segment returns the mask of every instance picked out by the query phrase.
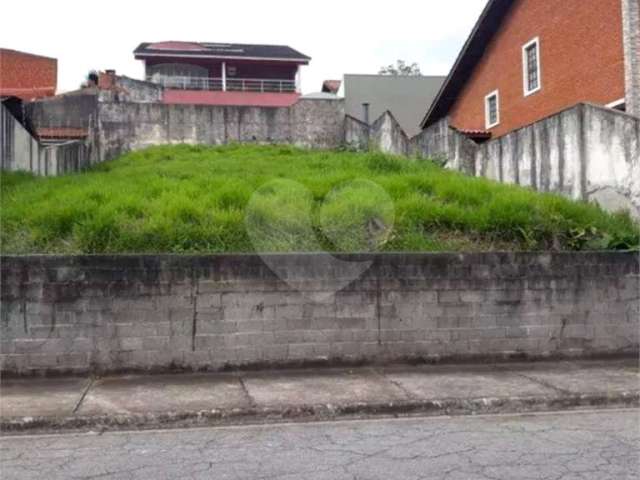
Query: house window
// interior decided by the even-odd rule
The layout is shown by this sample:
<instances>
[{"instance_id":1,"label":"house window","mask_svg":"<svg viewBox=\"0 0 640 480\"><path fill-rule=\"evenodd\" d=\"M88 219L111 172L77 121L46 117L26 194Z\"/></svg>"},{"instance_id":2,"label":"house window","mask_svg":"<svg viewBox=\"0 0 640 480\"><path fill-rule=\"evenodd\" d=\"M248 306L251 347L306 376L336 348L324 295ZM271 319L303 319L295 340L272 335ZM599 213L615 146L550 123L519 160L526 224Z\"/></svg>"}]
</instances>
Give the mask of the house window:
<instances>
[{"instance_id":1,"label":"house window","mask_svg":"<svg viewBox=\"0 0 640 480\"><path fill-rule=\"evenodd\" d=\"M487 129L491 128L499 124L500 121L499 116L499 94L497 90L485 96L485 123Z\"/></svg>"},{"instance_id":2,"label":"house window","mask_svg":"<svg viewBox=\"0 0 640 480\"><path fill-rule=\"evenodd\" d=\"M540 55L539 40L537 37L532 40L523 46L523 77L524 95L526 96L536 92L541 89L540 60Z\"/></svg>"}]
</instances>

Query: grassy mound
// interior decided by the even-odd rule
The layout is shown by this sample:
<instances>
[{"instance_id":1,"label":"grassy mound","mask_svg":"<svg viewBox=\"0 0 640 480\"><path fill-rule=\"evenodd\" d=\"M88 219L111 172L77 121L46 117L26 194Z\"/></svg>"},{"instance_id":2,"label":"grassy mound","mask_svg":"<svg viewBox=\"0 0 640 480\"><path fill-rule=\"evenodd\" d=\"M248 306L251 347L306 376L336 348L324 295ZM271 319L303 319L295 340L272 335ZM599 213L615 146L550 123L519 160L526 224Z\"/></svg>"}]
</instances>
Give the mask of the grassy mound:
<instances>
[{"instance_id":1,"label":"grassy mound","mask_svg":"<svg viewBox=\"0 0 640 480\"><path fill-rule=\"evenodd\" d=\"M404 159L377 153L334 152L302 150L286 146L237 146L214 147L181 145L156 147L126 155L87 172L55 178L37 178L21 173L1 173L1 249L3 253L205 252L292 251L358 251L375 250L398 251L456 251L562 249L624 249L638 246L640 229L626 214L611 215L594 206L445 170L431 162Z\"/></svg>"}]
</instances>

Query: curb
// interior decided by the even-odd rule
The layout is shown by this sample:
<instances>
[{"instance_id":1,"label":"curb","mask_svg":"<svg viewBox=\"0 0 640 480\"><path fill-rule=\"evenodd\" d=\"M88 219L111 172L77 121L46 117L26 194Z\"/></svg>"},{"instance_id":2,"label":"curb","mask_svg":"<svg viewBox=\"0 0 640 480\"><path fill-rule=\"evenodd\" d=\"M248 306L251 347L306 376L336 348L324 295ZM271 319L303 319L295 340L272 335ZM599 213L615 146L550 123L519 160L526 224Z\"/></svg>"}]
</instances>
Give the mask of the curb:
<instances>
[{"instance_id":1,"label":"curb","mask_svg":"<svg viewBox=\"0 0 640 480\"><path fill-rule=\"evenodd\" d=\"M402 416L443 416L489 414L533 413L594 408L621 408L640 407L640 391L609 394L596 393L556 396L542 396L425 400L413 400L384 403L351 403L334 405L330 404L270 407L257 407L180 412L145 413L140 414L73 415L65 417L24 417L0 419L0 432L5 434L36 433L55 431L124 430L218 426L263 423L293 422Z\"/></svg>"}]
</instances>

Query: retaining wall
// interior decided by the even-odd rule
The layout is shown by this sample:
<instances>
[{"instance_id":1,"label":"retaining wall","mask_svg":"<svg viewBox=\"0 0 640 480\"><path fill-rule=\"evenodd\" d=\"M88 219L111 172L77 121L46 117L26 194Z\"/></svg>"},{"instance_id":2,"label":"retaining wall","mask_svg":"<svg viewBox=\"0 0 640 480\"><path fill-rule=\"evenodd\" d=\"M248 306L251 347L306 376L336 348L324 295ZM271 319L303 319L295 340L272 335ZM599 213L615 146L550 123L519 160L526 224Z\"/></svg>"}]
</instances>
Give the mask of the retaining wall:
<instances>
[{"instance_id":1,"label":"retaining wall","mask_svg":"<svg viewBox=\"0 0 640 480\"><path fill-rule=\"evenodd\" d=\"M441 156L447 159L447 167L502 182L517 184L533 188L539 191L557 193L576 199L599 202L604 208L613 211L626 208L635 218L640 218L640 118L615 110L591 104L580 104L498 138L478 145L454 129L450 128L446 119L439 121L411 140L414 154L425 157Z\"/></svg>"},{"instance_id":2,"label":"retaining wall","mask_svg":"<svg viewBox=\"0 0 640 480\"><path fill-rule=\"evenodd\" d=\"M271 255L266 263L257 255L183 256L8 256L2 258L1 360L3 373L159 370L175 367L190 369L219 369L227 366L288 364L319 360L461 359L518 356L638 354L639 327L639 270L637 253L489 253L485 254L405 254L343 255L338 259L321 254ZM365 272L354 280L354 265ZM280 271L277 276L267 263Z\"/></svg>"},{"instance_id":3,"label":"retaining wall","mask_svg":"<svg viewBox=\"0 0 640 480\"><path fill-rule=\"evenodd\" d=\"M154 103L99 103L98 108L97 149L98 161L110 160L127 151L155 145L178 143L205 144L217 145L234 142L255 143L289 143L301 146L317 148L336 148L344 144L344 104L342 100L301 100L291 106L278 108L168 104Z\"/></svg>"},{"instance_id":4,"label":"retaining wall","mask_svg":"<svg viewBox=\"0 0 640 480\"><path fill-rule=\"evenodd\" d=\"M92 148L83 141L70 141L62 144L46 146L39 143L13 116L4 105L0 105L0 169L14 171L26 171L41 175L55 175L76 172L88 167L92 162Z\"/></svg>"}]
</instances>

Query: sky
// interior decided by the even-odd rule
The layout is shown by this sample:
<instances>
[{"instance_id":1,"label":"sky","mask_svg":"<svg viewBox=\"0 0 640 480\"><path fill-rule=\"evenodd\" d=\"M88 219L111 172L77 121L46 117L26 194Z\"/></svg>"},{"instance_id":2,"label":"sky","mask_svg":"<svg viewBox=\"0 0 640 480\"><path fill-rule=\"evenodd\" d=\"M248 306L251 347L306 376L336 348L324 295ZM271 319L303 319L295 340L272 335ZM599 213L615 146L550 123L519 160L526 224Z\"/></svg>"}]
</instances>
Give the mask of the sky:
<instances>
[{"instance_id":1,"label":"sky","mask_svg":"<svg viewBox=\"0 0 640 480\"><path fill-rule=\"evenodd\" d=\"M95 2L71 0L26 0L19 2L9 2L3 6L0 30L0 47L14 49L58 58L58 92L77 89L90 70L116 69L117 73L140 79L144 76L142 62L134 60L132 52L140 43L170 40L233 43L288 44L313 59L302 71L302 89L304 93L319 91L324 79L341 79L344 73L377 73L380 67L402 59L410 63L417 61L424 75L446 75L487 0L369 0L315 1L299 0L178 0L115 0Z\"/></svg>"}]
</instances>

